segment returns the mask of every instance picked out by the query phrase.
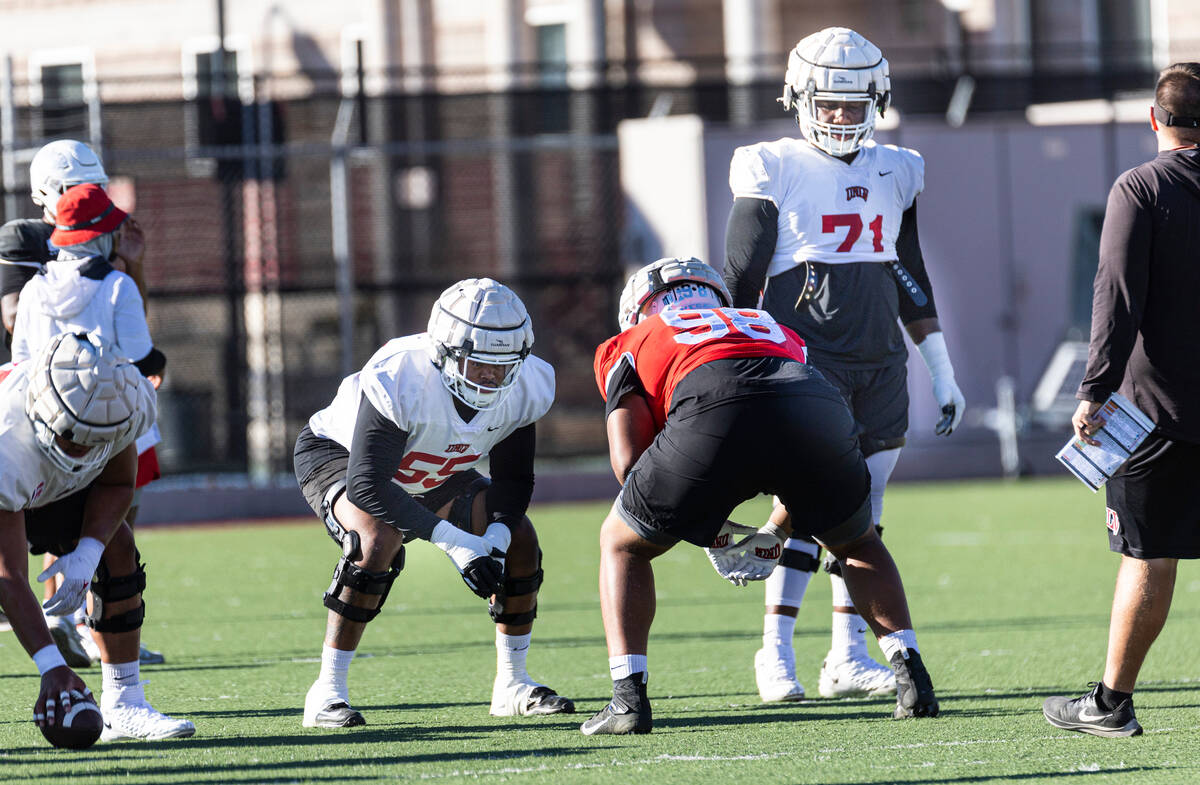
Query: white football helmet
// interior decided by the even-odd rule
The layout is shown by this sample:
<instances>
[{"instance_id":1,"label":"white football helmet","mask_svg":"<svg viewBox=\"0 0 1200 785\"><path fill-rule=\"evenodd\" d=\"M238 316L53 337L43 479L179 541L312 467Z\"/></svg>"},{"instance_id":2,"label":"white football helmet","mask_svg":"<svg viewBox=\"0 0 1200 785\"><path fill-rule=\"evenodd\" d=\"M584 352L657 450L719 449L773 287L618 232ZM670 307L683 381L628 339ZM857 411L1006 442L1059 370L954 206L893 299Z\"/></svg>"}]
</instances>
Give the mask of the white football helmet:
<instances>
[{"instance_id":1,"label":"white football helmet","mask_svg":"<svg viewBox=\"0 0 1200 785\"><path fill-rule=\"evenodd\" d=\"M30 166L31 199L52 218L56 217L56 207L58 200L68 188L77 185L91 183L106 187L109 179L97 154L86 144L73 140L58 140L45 145L35 154Z\"/></svg>"},{"instance_id":2,"label":"white football helmet","mask_svg":"<svg viewBox=\"0 0 1200 785\"><path fill-rule=\"evenodd\" d=\"M722 277L708 264L693 258L664 258L644 266L629 277L620 296L618 320L622 331L630 329L644 317L655 314L668 307L685 308L714 308L731 306L732 299Z\"/></svg>"},{"instance_id":3,"label":"white football helmet","mask_svg":"<svg viewBox=\"0 0 1200 785\"><path fill-rule=\"evenodd\" d=\"M523 361L530 353L534 340L530 317L518 296L506 286L488 278L463 280L445 290L434 305L428 325L434 362L441 369L442 381L451 394L468 406L477 410L487 410L499 404L516 382ZM476 364L499 368L492 383L468 378L476 374Z\"/></svg>"},{"instance_id":4,"label":"white football helmet","mask_svg":"<svg viewBox=\"0 0 1200 785\"><path fill-rule=\"evenodd\" d=\"M878 48L849 28L830 27L799 40L789 56L783 95L779 100L788 111L795 111L801 131L809 142L833 156L843 156L854 152L873 136L876 110L882 117L891 103L889 66ZM819 118L818 109L834 109L840 104L849 123L822 122Z\"/></svg>"},{"instance_id":5,"label":"white football helmet","mask_svg":"<svg viewBox=\"0 0 1200 785\"><path fill-rule=\"evenodd\" d=\"M33 422L38 444L56 465L71 473L86 471L107 462L114 443L127 436L137 422L138 388L143 379L135 366L117 354L111 344L96 335L64 333L54 338L42 351L34 363L25 403L26 413ZM56 441L56 437L62 437L76 444L92 448L81 456L69 455Z\"/></svg>"}]
</instances>

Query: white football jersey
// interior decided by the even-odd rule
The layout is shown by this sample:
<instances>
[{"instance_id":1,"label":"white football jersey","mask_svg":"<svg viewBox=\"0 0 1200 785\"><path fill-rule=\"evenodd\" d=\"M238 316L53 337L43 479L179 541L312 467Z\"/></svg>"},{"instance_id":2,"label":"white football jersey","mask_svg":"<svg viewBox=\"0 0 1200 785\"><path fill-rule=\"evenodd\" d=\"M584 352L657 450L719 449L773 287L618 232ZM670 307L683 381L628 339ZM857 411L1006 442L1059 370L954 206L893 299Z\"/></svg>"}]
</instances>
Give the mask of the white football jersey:
<instances>
[{"instance_id":1,"label":"white football jersey","mask_svg":"<svg viewBox=\"0 0 1200 785\"><path fill-rule=\"evenodd\" d=\"M529 425L544 416L553 402L555 387L554 370L547 362L531 355L524 360L515 385L497 407L476 412L470 422L462 421L451 394L444 386L439 368L433 363L429 335L422 333L391 340L376 352L361 371L344 379L331 405L311 416L309 426L316 435L334 440L350 451L361 395L366 395L371 404L408 435L404 456L398 456L394 481L412 495L426 494L455 474L475 466L499 442L519 428Z\"/></svg>"},{"instance_id":2,"label":"white football jersey","mask_svg":"<svg viewBox=\"0 0 1200 785\"><path fill-rule=\"evenodd\" d=\"M918 152L909 149L867 141L850 164L826 154L803 139L784 138L737 148L730 163L730 185L733 196L766 199L778 208L778 240L767 274L774 277L804 261L831 263L884 262L898 259L895 247L903 213L924 188L924 161Z\"/></svg>"},{"instance_id":3,"label":"white football jersey","mask_svg":"<svg viewBox=\"0 0 1200 785\"><path fill-rule=\"evenodd\" d=\"M15 366L0 382L0 510L17 511L41 507L86 487L104 470L103 464L84 472L72 473L61 468L49 458L37 443L33 424L25 412L25 402L29 381L27 374L34 363L22 363ZM125 438L114 443L112 455L116 455L150 428L156 417L156 401L152 384L138 384L139 402L135 415L139 420Z\"/></svg>"}]
</instances>

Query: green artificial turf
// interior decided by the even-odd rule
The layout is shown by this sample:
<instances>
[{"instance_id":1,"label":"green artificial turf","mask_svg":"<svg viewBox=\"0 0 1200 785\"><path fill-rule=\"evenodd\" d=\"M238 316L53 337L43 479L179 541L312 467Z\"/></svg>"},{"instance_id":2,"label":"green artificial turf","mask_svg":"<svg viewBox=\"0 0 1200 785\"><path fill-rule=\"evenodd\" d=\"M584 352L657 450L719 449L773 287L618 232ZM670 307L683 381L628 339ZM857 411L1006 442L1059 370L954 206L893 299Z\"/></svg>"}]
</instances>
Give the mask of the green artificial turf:
<instances>
[{"instance_id":1,"label":"green artificial turf","mask_svg":"<svg viewBox=\"0 0 1200 785\"><path fill-rule=\"evenodd\" d=\"M1103 500L1072 480L897 485L889 490L884 536L904 575L920 644L941 699L942 715L936 720L892 721L887 699L829 701L815 698L819 667L829 641L830 587L823 574L814 579L796 629L798 675L814 698L798 704L761 705L755 692L752 659L760 644L762 588L735 588L717 577L700 551L684 544L655 562L659 604L649 652L655 728L649 736L584 738L577 724L606 703L610 688L597 591L597 533L608 503L535 507L531 512L545 552L545 578L529 661L531 675L578 701L578 715L495 719L487 714L496 651L486 604L467 591L446 558L426 543L416 543L382 614L370 627L350 675L351 700L367 716L367 727L336 732L301 728L302 698L317 672L325 615L320 601L338 554L316 519L288 524L142 530L137 537L150 574L144 641L165 653L168 664L143 668L149 700L162 711L195 720L193 739L99 745L84 753L50 749L29 719L38 684L36 671L11 633L0 633L0 777L11 783L360 783L406 781L713 783L1194 783L1200 779L1200 573L1187 561L1181 567L1172 614L1143 671L1135 701L1144 737L1104 739L1054 729L1041 718L1041 700L1049 694L1080 694L1102 671L1116 556L1107 552ZM767 514L766 498L746 504L737 517L756 524ZM80 672L99 693L99 669Z\"/></svg>"}]
</instances>

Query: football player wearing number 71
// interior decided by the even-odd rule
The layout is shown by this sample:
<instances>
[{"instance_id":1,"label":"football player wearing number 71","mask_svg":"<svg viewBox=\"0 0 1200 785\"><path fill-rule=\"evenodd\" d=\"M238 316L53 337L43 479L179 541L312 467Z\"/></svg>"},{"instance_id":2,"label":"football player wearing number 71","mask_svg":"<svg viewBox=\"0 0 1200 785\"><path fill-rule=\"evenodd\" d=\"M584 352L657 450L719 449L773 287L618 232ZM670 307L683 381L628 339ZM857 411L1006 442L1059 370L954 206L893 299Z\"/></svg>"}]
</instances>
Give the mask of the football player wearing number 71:
<instances>
[{"instance_id":1,"label":"football player wearing number 71","mask_svg":"<svg viewBox=\"0 0 1200 785\"><path fill-rule=\"evenodd\" d=\"M342 552L323 602L328 611L320 671L305 700L304 727L341 728L365 725L365 718L349 703L348 670L366 627L378 614L404 565L405 542L422 539L444 551L471 591L490 600L489 612L496 626L497 670L489 713L498 716L573 713L573 703L528 676L526 661L543 573L536 532L525 514L533 491L534 423L550 409L554 395L554 369L530 353L534 335L526 307L511 289L489 278L461 280L444 291L433 306L427 332L389 340L360 370L343 380L332 403L312 417L297 439L294 465L300 489ZM472 468L486 455L490 457L491 480Z\"/></svg>"},{"instance_id":2,"label":"football player wearing number 71","mask_svg":"<svg viewBox=\"0 0 1200 785\"><path fill-rule=\"evenodd\" d=\"M671 258L651 263L630 277L619 300L621 333L600 345L595 356L595 376L605 403L611 467L624 486L601 528L600 595L613 687L613 700L582 725L583 734L647 733L653 726L647 691L649 632L656 606L652 560L683 540L708 549L716 571L736 584L766 578L776 565L786 533L772 523L725 543L732 528L727 518L740 503L763 492L776 494L792 514L797 536L814 537L839 558L851 595L869 612L872 628L894 667L898 690L895 718L938 715L932 682L920 658L898 569L871 524L868 468L855 439L855 422L837 390L805 361L805 342L762 310L730 307L730 296L717 272L700 260Z\"/></svg>"},{"instance_id":3,"label":"football player wearing number 71","mask_svg":"<svg viewBox=\"0 0 1200 785\"><path fill-rule=\"evenodd\" d=\"M735 306L760 306L807 341L810 361L840 390L851 409L871 477L872 523L880 527L884 492L908 430L907 349L898 323L902 323L929 370L939 416L934 432L948 436L961 421L965 408L944 339L918 238L915 198L924 188L924 161L916 151L872 142L876 115L883 116L891 102L889 67L879 49L853 30L828 27L801 40L790 53L781 103L796 116L801 136L737 148L730 164L730 184L734 201L727 228L725 278ZM755 657L756 681L763 701L792 701L806 696L796 676L792 636L805 590L820 561L818 544L796 537L787 541L778 569L766 582L763 645ZM828 557L823 564L831 576L833 603L832 645L820 671L819 694L828 698L890 694L896 689L892 670L869 657L864 635L867 627L850 598L837 561ZM772 520L781 520L786 513L778 506Z\"/></svg>"}]
</instances>

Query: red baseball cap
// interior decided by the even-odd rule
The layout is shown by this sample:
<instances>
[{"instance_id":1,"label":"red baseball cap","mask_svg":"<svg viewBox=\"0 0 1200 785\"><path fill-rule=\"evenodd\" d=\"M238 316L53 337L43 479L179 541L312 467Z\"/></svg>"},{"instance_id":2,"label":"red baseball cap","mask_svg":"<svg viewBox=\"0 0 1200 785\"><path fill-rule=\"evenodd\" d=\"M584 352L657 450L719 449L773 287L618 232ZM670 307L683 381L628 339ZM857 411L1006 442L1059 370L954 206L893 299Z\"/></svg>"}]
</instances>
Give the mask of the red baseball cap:
<instances>
[{"instance_id":1,"label":"red baseball cap","mask_svg":"<svg viewBox=\"0 0 1200 785\"><path fill-rule=\"evenodd\" d=\"M104 190L98 185L89 183L70 187L58 200L56 208L56 224L50 240L56 247L66 247L87 242L117 229L129 215L114 204Z\"/></svg>"}]
</instances>

